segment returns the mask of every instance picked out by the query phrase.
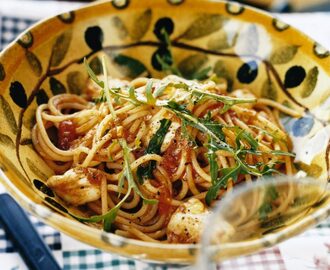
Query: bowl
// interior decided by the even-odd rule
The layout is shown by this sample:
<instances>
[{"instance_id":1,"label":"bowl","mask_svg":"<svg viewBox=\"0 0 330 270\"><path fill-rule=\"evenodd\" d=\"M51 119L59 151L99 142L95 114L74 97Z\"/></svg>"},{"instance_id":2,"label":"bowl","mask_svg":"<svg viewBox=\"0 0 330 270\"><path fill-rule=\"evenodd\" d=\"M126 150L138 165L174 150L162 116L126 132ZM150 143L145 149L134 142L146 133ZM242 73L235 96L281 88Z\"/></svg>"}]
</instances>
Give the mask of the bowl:
<instances>
[{"instance_id":1,"label":"bowl","mask_svg":"<svg viewBox=\"0 0 330 270\"><path fill-rule=\"evenodd\" d=\"M85 57L96 74L101 74L100 54L106 53L110 60L110 75L117 78L133 78L140 76L160 77L164 75L156 58L169 53L161 29L165 28L169 34L174 58L182 74L187 77L209 66L218 76L227 80L229 89L248 88L258 96L270 98L303 113L303 117L295 119L283 114L281 120L293 142L293 148L297 155L295 165L308 175L322 182L328 181L329 161L330 76L330 62L329 51L297 30L267 13L232 2L200 0L115 0L99 2L40 22L22 34L0 54L0 149L1 179L8 190L23 207L46 223L74 238L103 250L139 259L171 263L188 263L193 261L199 245L179 244L175 245L150 243L125 238L89 227L69 217L66 208L58 203L52 191L44 184L52 172L32 146L31 129L35 122L34 115L37 106L48 101L51 96L65 92L78 94L84 89L88 76L82 63ZM302 231L309 225L316 224L329 203L329 199L316 207L298 226L288 226L278 238L274 231L272 245ZM270 245L262 237L250 245L249 253ZM236 244L236 255L241 247Z\"/></svg>"}]
</instances>

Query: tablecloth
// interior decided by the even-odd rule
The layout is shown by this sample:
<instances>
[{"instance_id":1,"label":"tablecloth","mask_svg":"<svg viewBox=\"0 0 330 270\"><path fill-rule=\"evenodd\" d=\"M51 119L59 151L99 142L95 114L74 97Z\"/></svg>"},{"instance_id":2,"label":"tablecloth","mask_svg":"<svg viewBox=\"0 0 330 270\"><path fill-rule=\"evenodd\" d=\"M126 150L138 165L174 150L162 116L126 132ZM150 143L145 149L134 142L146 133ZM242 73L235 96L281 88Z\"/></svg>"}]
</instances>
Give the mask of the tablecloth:
<instances>
[{"instance_id":1,"label":"tablecloth","mask_svg":"<svg viewBox=\"0 0 330 270\"><path fill-rule=\"evenodd\" d=\"M329 220L297 237L289 240L277 246L249 256L245 256L232 260L225 261L219 265L217 269L254 270L294 270L315 269L330 270L330 218ZM31 220L54 254L60 265L66 270L91 269L113 269L118 270L137 269L142 270L157 269L177 269L181 267L172 265L156 265L128 259L112 254L106 253L79 242L63 234L44 224L34 217L30 216ZM15 38L19 33L38 20L79 6L80 3L59 2L51 1L42 2L36 1L22 1L0 0L0 50ZM330 48L330 27L326 27L330 24L330 13L315 13L313 14L283 14L279 16L285 21L307 33L326 47ZM0 225L0 270L23 270L27 268ZM0 192L5 192L4 188L0 184Z\"/></svg>"}]
</instances>

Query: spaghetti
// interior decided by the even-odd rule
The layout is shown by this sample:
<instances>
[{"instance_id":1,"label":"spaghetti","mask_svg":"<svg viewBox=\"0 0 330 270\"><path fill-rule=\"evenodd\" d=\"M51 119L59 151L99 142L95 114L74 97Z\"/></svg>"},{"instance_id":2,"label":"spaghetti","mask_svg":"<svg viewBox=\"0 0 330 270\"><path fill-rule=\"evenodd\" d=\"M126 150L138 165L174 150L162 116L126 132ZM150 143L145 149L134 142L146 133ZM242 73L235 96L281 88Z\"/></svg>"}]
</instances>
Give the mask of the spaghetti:
<instances>
[{"instance_id":1,"label":"spaghetti","mask_svg":"<svg viewBox=\"0 0 330 270\"><path fill-rule=\"evenodd\" d=\"M293 169L290 142L279 121L278 111L297 117L297 112L268 99L257 98L247 90L236 90L230 93L226 92L226 82L213 78L202 81L191 81L172 75L159 79L138 78L130 82L113 79L100 81L88 67L92 80L83 96L62 94L51 97L48 103L39 106L36 112L36 124L32 131L33 144L36 150L55 173L46 182L63 202L71 207L71 215L80 220L123 236L149 241L160 241L188 243L197 242L204 217L208 214L208 206L228 192L237 184L244 181L249 182L262 176L278 173L293 174Z\"/></svg>"}]
</instances>

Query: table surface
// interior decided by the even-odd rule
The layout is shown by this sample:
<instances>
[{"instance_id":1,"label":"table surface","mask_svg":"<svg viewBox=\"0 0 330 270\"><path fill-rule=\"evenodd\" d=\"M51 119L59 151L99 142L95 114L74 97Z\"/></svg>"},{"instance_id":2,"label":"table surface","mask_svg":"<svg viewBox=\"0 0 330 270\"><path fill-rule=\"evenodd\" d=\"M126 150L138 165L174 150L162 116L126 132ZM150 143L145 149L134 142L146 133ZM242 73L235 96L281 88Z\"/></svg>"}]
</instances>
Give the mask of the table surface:
<instances>
[{"instance_id":1,"label":"table surface","mask_svg":"<svg viewBox=\"0 0 330 270\"><path fill-rule=\"evenodd\" d=\"M256 254L223 262L218 269L232 269L289 270L319 269L330 270L330 218L329 220L299 236L289 240L277 246ZM124 258L98 250L77 241L45 225L31 216L32 221L54 254L60 265L65 269L145 269L178 269L178 266L153 265ZM39 19L78 7L82 3L76 3L49 1L44 2L34 1L22 1L0 0L0 51L22 31ZM285 21L306 33L326 47L330 48L330 27L326 27L330 24L330 13L306 13L304 14L285 14L277 15ZM0 270L22 270L27 269L23 262L5 233L0 226ZM4 188L0 184L0 192L5 192Z\"/></svg>"}]
</instances>

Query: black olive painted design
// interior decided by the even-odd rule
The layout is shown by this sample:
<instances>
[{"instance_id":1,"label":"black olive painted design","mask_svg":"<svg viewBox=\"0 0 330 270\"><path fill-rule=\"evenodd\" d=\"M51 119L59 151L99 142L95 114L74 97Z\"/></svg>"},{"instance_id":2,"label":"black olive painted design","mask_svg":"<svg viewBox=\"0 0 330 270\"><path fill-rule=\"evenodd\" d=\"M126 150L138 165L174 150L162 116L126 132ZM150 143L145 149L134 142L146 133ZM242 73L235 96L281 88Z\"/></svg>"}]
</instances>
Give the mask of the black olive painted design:
<instances>
[{"instance_id":1,"label":"black olive painted design","mask_svg":"<svg viewBox=\"0 0 330 270\"><path fill-rule=\"evenodd\" d=\"M254 81L256 78L258 74L258 65L256 61L249 61L251 62L244 63L239 69L237 73L237 77L240 82L243 83L248 84Z\"/></svg>"},{"instance_id":2,"label":"black olive painted design","mask_svg":"<svg viewBox=\"0 0 330 270\"><path fill-rule=\"evenodd\" d=\"M165 36L164 32L166 32L169 37L173 32L174 30L174 23L172 19L167 17L162 17L164 18L160 18L156 23L153 31L157 38L161 41L165 42Z\"/></svg>"},{"instance_id":3,"label":"black olive painted design","mask_svg":"<svg viewBox=\"0 0 330 270\"><path fill-rule=\"evenodd\" d=\"M306 72L304 68L301 66L293 66L287 71L285 75L284 86L287 88L293 88L299 86L304 80L306 76Z\"/></svg>"},{"instance_id":4,"label":"black olive painted design","mask_svg":"<svg viewBox=\"0 0 330 270\"><path fill-rule=\"evenodd\" d=\"M160 62L159 63L159 58L163 60L164 62L170 66L171 66L173 62L169 49L168 50L167 46L164 45L162 46L161 46L156 50L152 56L151 62L154 69L159 70L157 71L162 71L162 66Z\"/></svg>"},{"instance_id":5,"label":"black olive painted design","mask_svg":"<svg viewBox=\"0 0 330 270\"><path fill-rule=\"evenodd\" d=\"M10 88L10 95L15 104L22 108L26 108L27 106L27 97L26 92L23 86L20 82L16 81L15 81L11 83Z\"/></svg>"},{"instance_id":6,"label":"black olive painted design","mask_svg":"<svg viewBox=\"0 0 330 270\"><path fill-rule=\"evenodd\" d=\"M39 105L48 103L49 98L44 89L40 89L37 94L36 97L37 104Z\"/></svg>"},{"instance_id":7,"label":"black olive painted design","mask_svg":"<svg viewBox=\"0 0 330 270\"><path fill-rule=\"evenodd\" d=\"M94 50L92 51L97 51L102 49L103 46L102 45L104 39L104 35L102 29L98 26L91 26L93 27L88 27L86 31L85 32L85 40L90 49Z\"/></svg>"}]
</instances>

